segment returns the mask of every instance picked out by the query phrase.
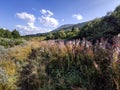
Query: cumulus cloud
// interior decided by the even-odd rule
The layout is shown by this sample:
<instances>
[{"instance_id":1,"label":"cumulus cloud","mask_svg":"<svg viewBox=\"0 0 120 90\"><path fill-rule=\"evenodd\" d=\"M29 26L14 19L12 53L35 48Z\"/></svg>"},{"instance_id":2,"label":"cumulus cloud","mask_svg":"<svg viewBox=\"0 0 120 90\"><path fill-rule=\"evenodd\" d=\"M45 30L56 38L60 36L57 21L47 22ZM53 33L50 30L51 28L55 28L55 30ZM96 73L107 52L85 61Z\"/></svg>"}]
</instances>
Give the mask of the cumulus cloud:
<instances>
[{"instance_id":1,"label":"cumulus cloud","mask_svg":"<svg viewBox=\"0 0 120 90\"><path fill-rule=\"evenodd\" d=\"M34 15L32 14L27 13L25 12L21 12L23 13L18 13L16 14L18 18L22 19L23 20L27 20L29 22L35 22L36 19Z\"/></svg>"},{"instance_id":2,"label":"cumulus cloud","mask_svg":"<svg viewBox=\"0 0 120 90\"><path fill-rule=\"evenodd\" d=\"M81 14L73 14L72 17L78 20L82 20L83 18Z\"/></svg>"},{"instance_id":3,"label":"cumulus cloud","mask_svg":"<svg viewBox=\"0 0 120 90\"><path fill-rule=\"evenodd\" d=\"M42 9L40 12L41 12L42 16L38 18L41 23L45 26L51 27L55 27L59 25L59 24L58 20L52 17L54 14L54 13L49 10Z\"/></svg>"},{"instance_id":4,"label":"cumulus cloud","mask_svg":"<svg viewBox=\"0 0 120 90\"><path fill-rule=\"evenodd\" d=\"M22 29L28 31L32 31L35 30L33 31L38 30L40 29L33 24L35 23L29 23L28 21L27 25L16 25L17 28Z\"/></svg>"},{"instance_id":5,"label":"cumulus cloud","mask_svg":"<svg viewBox=\"0 0 120 90\"><path fill-rule=\"evenodd\" d=\"M27 20L27 24L25 25L16 25L15 28L19 30L22 35L31 34L33 34L41 32L45 32L45 29L35 26L35 23L34 25L36 18L33 14L30 14L26 12L21 12L23 13L18 13L16 14L18 18L23 20Z\"/></svg>"},{"instance_id":6,"label":"cumulus cloud","mask_svg":"<svg viewBox=\"0 0 120 90\"><path fill-rule=\"evenodd\" d=\"M16 16L20 19L27 21L28 22L24 25L20 25L20 24L15 26L16 29L20 31L19 32L22 34L20 35L33 34L38 33L42 33L50 31L50 30L36 26L35 24L36 20L36 17L32 14L26 12L22 12L20 13L16 13ZM38 16L38 20L42 23L41 24L50 28L58 26L59 24L58 20L52 17L54 14L54 13L49 10L42 9L41 11L40 11L42 15L39 17Z\"/></svg>"},{"instance_id":7,"label":"cumulus cloud","mask_svg":"<svg viewBox=\"0 0 120 90\"><path fill-rule=\"evenodd\" d=\"M17 25L15 26L17 30L18 29L22 35L30 34L34 34L42 32L40 33L42 33L48 30L38 27L37 27L32 23L27 23L27 25Z\"/></svg>"},{"instance_id":8,"label":"cumulus cloud","mask_svg":"<svg viewBox=\"0 0 120 90\"><path fill-rule=\"evenodd\" d=\"M42 16L43 17L39 17L40 22L45 26L54 27L58 26L59 24L58 20L54 18L50 17Z\"/></svg>"}]
</instances>

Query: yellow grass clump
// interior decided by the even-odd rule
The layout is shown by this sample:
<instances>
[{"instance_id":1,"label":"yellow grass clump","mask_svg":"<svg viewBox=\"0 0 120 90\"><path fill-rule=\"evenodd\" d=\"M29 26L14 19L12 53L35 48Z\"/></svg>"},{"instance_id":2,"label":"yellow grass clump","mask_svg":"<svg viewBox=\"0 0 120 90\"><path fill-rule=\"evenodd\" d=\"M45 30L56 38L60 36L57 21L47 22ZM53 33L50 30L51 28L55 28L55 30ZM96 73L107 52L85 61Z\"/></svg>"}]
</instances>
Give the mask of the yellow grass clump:
<instances>
[{"instance_id":1,"label":"yellow grass clump","mask_svg":"<svg viewBox=\"0 0 120 90\"><path fill-rule=\"evenodd\" d=\"M8 56L17 60L23 60L27 59L27 58L31 52L31 50L39 47L39 42L34 40L35 41L30 41L26 44L28 45L22 46L16 46L12 48L8 51Z\"/></svg>"}]
</instances>

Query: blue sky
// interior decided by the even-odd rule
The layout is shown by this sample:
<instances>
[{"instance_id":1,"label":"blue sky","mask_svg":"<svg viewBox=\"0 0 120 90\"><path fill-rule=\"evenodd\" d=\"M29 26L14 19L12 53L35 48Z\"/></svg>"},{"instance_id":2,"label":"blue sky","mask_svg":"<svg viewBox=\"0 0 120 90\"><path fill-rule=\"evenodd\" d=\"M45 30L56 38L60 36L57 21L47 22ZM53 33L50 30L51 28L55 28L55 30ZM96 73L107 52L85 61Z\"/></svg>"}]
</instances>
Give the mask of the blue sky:
<instances>
[{"instance_id":1,"label":"blue sky","mask_svg":"<svg viewBox=\"0 0 120 90\"><path fill-rule=\"evenodd\" d=\"M108 11L112 11L120 4L120 0L0 0L0 28L6 28L12 30L16 28L22 35L26 34L39 33L47 32L56 28L62 25L67 24L72 24L79 23L87 21L104 16Z\"/></svg>"}]
</instances>

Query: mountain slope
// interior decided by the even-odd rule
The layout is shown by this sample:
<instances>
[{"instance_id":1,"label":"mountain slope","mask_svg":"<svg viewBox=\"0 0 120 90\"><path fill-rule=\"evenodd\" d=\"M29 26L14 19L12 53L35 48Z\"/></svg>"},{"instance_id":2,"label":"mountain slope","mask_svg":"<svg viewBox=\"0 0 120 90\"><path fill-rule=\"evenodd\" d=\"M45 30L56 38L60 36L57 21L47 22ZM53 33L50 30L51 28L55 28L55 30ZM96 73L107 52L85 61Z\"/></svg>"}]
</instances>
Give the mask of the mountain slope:
<instances>
[{"instance_id":1,"label":"mountain slope","mask_svg":"<svg viewBox=\"0 0 120 90\"><path fill-rule=\"evenodd\" d=\"M101 18L96 19L90 22L83 27L80 31L77 38L81 38L81 39L85 37L87 40L94 41L98 40L102 38L107 39L111 41L112 41L112 38L117 35L120 34L120 6L119 6L112 12L107 13L107 15Z\"/></svg>"},{"instance_id":2,"label":"mountain slope","mask_svg":"<svg viewBox=\"0 0 120 90\"><path fill-rule=\"evenodd\" d=\"M65 28L68 28L74 25L75 24L67 24L63 25L59 27L52 31L50 32L58 31Z\"/></svg>"},{"instance_id":3,"label":"mountain slope","mask_svg":"<svg viewBox=\"0 0 120 90\"><path fill-rule=\"evenodd\" d=\"M62 30L63 30L67 31L72 29L73 28L81 28L89 22L82 22L84 23L73 24L69 24L63 25L52 31L50 32L56 32Z\"/></svg>"}]
</instances>

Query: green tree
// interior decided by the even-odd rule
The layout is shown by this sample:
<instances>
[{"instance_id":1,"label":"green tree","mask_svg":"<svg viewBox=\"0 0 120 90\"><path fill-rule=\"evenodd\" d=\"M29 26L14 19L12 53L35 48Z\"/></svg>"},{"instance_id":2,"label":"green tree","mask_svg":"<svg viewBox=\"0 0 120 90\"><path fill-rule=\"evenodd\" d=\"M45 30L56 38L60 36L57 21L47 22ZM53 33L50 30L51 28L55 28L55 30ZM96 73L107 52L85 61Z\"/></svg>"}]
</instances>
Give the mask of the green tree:
<instances>
[{"instance_id":1,"label":"green tree","mask_svg":"<svg viewBox=\"0 0 120 90\"><path fill-rule=\"evenodd\" d=\"M9 30L5 30L4 35L3 37L6 38L12 38L12 35L10 31Z\"/></svg>"},{"instance_id":2,"label":"green tree","mask_svg":"<svg viewBox=\"0 0 120 90\"><path fill-rule=\"evenodd\" d=\"M12 31L12 34L13 38L20 38L20 34L19 33L16 29Z\"/></svg>"},{"instance_id":3,"label":"green tree","mask_svg":"<svg viewBox=\"0 0 120 90\"><path fill-rule=\"evenodd\" d=\"M4 31L1 27L0 29L0 37L4 37L5 29Z\"/></svg>"},{"instance_id":4,"label":"green tree","mask_svg":"<svg viewBox=\"0 0 120 90\"><path fill-rule=\"evenodd\" d=\"M54 35L51 33L49 33L46 37L47 40L52 39L54 39Z\"/></svg>"},{"instance_id":5,"label":"green tree","mask_svg":"<svg viewBox=\"0 0 120 90\"><path fill-rule=\"evenodd\" d=\"M65 34L64 30L61 30L58 34L60 39L65 39L66 38L66 34Z\"/></svg>"}]
</instances>

